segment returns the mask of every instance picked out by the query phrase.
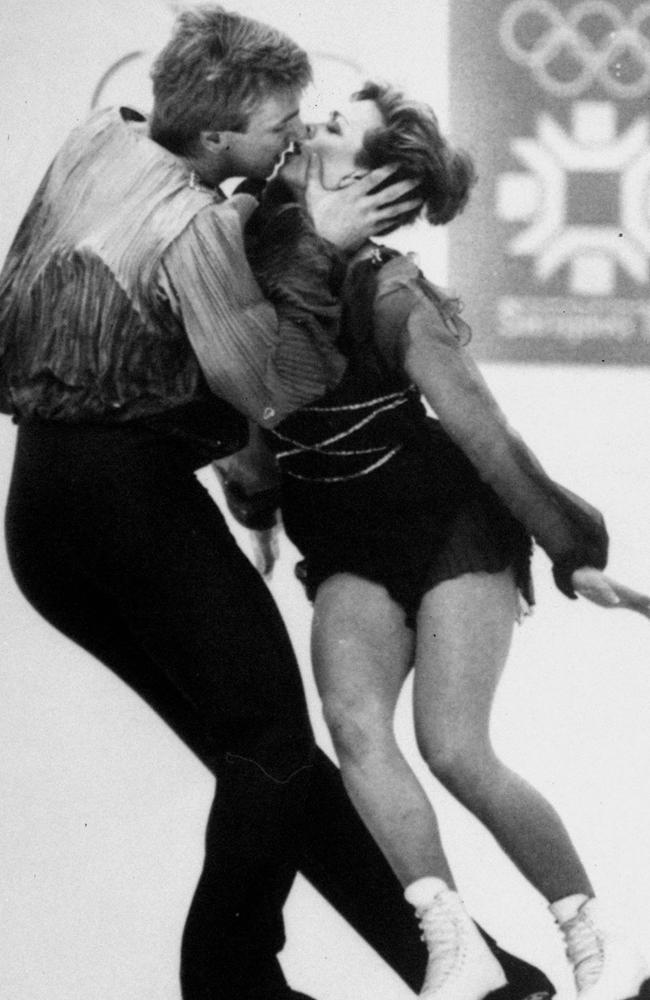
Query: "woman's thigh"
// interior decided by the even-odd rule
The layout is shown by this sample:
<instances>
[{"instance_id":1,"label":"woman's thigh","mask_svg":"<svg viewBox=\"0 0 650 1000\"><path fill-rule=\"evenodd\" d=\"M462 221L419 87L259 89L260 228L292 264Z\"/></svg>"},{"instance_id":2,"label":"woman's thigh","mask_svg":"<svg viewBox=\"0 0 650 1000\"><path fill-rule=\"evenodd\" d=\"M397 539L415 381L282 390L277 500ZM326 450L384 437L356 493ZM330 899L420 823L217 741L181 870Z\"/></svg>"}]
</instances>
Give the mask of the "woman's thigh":
<instances>
[{"instance_id":1,"label":"woman's thigh","mask_svg":"<svg viewBox=\"0 0 650 1000\"><path fill-rule=\"evenodd\" d=\"M472 739L487 740L493 698L509 652L517 609L517 592L510 569L497 573L470 573L442 582L424 596L418 613L414 687L414 712L416 728L420 742L435 742L439 747L462 750Z\"/></svg>"},{"instance_id":2,"label":"woman's thigh","mask_svg":"<svg viewBox=\"0 0 650 1000\"><path fill-rule=\"evenodd\" d=\"M351 574L342 574L331 577L319 588L315 602L312 632L312 655L316 681L328 721L335 725L357 717L361 722L392 727L392 717L399 693L411 666L414 642L413 633L405 624L404 611L388 594L382 586Z\"/></svg>"}]
</instances>

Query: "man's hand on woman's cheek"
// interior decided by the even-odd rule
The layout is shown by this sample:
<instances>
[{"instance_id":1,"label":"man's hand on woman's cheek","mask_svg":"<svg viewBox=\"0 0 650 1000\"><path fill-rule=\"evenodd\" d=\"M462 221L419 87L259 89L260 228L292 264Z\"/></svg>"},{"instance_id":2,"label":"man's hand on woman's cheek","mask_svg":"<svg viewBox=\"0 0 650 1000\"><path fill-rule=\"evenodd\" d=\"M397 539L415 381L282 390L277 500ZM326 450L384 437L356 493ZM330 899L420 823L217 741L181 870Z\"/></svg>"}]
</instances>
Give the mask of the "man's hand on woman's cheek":
<instances>
[{"instance_id":1,"label":"man's hand on woman's cheek","mask_svg":"<svg viewBox=\"0 0 650 1000\"><path fill-rule=\"evenodd\" d=\"M330 189L323 186L321 161L313 154L309 164L306 194L306 206L318 234L344 251L352 251L358 248L365 240L386 230L395 216L416 208L422 204L421 199L413 199L393 204L416 187L418 182L411 180L402 180L379 191L373 190L392 175L397 168L393 165L385 166L372 171L344 186Z\"/></svg>"}]
</instances>

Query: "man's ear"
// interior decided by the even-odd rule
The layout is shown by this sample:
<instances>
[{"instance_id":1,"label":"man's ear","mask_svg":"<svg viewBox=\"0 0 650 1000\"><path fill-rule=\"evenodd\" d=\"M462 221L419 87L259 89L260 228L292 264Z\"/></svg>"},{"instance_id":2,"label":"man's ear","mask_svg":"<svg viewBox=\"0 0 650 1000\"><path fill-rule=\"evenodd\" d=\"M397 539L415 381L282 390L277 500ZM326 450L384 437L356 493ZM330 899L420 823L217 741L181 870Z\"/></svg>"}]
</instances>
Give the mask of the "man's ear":
<instances>
[{"instance_id":1,"label":"man's ear","mask_svg":"<svg viewBox=\"0 0 650 1000\"><path fill-rule=\"evenodd\" d=\"M200 134L200 142L201 146L204 150L213 154L228 148L224 143L224 138L222 133L214 130L203 130Z\"/></svg>"},{"instance_id":2,"label":"man's ear","mask_svg":"<svg viewBox=\"0 0 650 1000\"><path fill-rule=\"evenodd\" d=\"M369 171L361 168L357 168L352 172L343 176L337 185L337 189L342 189L352 185L367 175Z\"/></svg>"}]
</instances>

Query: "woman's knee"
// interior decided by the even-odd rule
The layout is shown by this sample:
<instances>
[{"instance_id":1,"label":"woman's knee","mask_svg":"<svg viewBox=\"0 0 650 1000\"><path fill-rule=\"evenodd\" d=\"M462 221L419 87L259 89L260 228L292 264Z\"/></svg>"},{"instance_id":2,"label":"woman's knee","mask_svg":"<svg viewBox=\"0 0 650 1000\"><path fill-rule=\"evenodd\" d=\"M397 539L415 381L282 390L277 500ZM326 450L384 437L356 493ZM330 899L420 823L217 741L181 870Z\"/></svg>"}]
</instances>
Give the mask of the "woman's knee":
<instances>
[{"instance_id":1,"label":"woman's knee","mask_svg":"<svg viewBox=\"0 0 650 1000\"><path fill-rule=\"evenodd\" d=\"M464 738L462 733L438 731L429 727L416 726L416 737L419 750L434 776L451 792L462 800L471 798L480 793L482 788L489 785L491 777L499 765L491 744L488 738Z\"/></svg>"},{"instance_id":2,"label":"woman's knee","mask_svg":"<svg viewBox=\"0 0 650 1000\"><path fill-rule=\"evenodd\" d=\"M390 715L385 708L367 697L363 699L349 698L334 695L324 695L322 703L323 715L331 735L333 743L341 764L361 762L386 743L392 730L392 723Z\"/></svg>"}]
</instances>

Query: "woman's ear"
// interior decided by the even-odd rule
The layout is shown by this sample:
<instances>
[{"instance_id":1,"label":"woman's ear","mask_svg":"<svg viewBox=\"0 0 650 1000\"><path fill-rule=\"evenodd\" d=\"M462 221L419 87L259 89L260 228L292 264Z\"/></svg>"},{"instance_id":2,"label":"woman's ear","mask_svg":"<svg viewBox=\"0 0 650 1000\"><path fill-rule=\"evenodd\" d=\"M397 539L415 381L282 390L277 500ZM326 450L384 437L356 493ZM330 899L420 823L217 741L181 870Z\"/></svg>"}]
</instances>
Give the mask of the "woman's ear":
<instances>
[{"instance_id":1,"label":"woman's ear","mask_svg":"<svg viewBox=\"0 0 650 1000\"><path fill-rule=\"evenodd\" d=\"M337 185L337 189L341 189L346 188L366 176L369 171L364 169L357 168L353 172L342 177Z\"/></svg>"}]
</instances>

